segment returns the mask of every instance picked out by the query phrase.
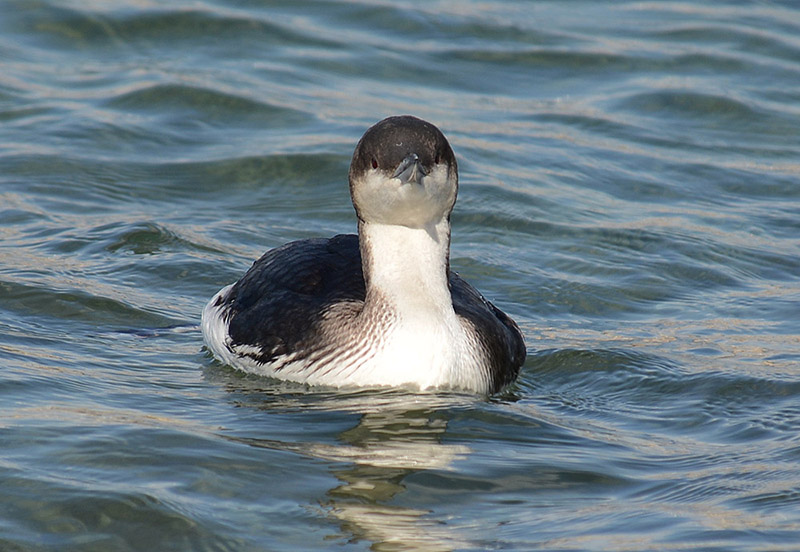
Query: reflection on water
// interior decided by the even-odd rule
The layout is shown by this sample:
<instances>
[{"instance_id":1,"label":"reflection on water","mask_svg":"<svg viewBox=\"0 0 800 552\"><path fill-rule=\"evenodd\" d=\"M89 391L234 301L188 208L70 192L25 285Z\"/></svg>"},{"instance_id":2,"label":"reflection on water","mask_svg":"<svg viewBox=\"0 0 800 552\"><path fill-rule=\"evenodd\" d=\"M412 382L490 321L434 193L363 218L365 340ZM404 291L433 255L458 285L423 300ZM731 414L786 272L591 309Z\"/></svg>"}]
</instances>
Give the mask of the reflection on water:
<instances>
[{"instance_id":1,"label":"reflection on water","mask_svg":"<svg viewBox=\"0 0 800 552\"><path fill-rule=\"evenodd\" d=\"M442 443L441 439L446 429L446 421L434 417L434 409L414 409L391 408L364 414L357 425L339 435L343 445L311 452L327 458L347 462L343 467L333 467L332 472L342 483L328 493L328 501L323 505L342 523L342 529L356 538L379 544L376 549L391 550L451 550L458 547L456 537L445 523L430 512L391 504L392 499L405 490L403 481L408 475L421 470L448 470L453 462L466 457L470 451L467 446Z\"/></svg>"},{"instance_id":2,"label":"reflection on water","mask_svg":"<svg viewBox=\"0 0 800 552\"><path fill-rule=\"evenodd\" d=\"M418 550L445 551L464 546L444 520L437 518L432 512L393 504L394 499L405 491L404 479L410 475L425 470L452 470L455 462L466 459L471 451L468 446L441 442L448 423L439 413L444 407L457 408L473 404L477 399L467 396L443 394L407 394L396 391L358 391L353 393L322 393L326 400L310 402L309 394L273 396L263 402L251 396L247 400L248 406L275 412L305 408L317 409L322 413L347 412L359 416L355 426L338 433L337 443L282 441L247 438L233 438L253 446L289 451L331 462L330 472L340 481L320 499L320 506L339 523L348 540L373 542L375 550Z\"/></svg>"}]
</instances>

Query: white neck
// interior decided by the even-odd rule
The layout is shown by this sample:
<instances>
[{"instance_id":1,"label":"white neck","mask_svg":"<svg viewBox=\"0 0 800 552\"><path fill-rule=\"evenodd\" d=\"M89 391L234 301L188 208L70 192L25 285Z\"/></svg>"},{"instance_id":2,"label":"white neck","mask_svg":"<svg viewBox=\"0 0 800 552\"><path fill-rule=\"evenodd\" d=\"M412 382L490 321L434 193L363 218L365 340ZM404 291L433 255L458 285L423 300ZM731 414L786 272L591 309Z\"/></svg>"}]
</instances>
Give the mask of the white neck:
<instances>
[{"instance_id":1,"label":"white neck","mask_svg":"<svg viewBox=\"0 0 800 552\"><path fill-rule=\"evenodd\" d=\"M367 289L367 305L372 301L389 302L396 311L405 317L428 316L436 313L447 316L454 312L448 282L450 225L446 217L438 222L425 228L412 228L403 226L360 222L359 227L361 251L364 262L364 272Z\"/></svg>"}]
</instances>

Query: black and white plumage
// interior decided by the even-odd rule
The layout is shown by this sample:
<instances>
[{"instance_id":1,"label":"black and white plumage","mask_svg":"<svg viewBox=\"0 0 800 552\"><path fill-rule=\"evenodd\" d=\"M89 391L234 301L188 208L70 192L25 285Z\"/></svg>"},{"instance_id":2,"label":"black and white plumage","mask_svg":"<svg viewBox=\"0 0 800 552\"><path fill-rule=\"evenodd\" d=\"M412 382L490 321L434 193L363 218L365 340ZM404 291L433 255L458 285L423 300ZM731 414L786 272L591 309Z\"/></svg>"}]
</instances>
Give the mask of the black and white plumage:
<instances>
[{"instance_id":1,"label":"black and white plumage","mask_svg":"<svg viewBox=\"0 0 800 552\"><path fill-rule=\"evenodd\" d=\"M421 389L444 388L483 393L493 392L514 380L526 356L524 341L516 324L449 268L450 214L456 199L458 183L456 158L446 138L434 125L411 116L390 117L369 128L356 147L349 174L351 195L357 215L359 235L339 235L332 238L295 241L265 253L239 281L220 290L203 310L202 329L207 346L221 361L244 370L293 381L336 386L413 386Z\"/></svg>"}]
</instances>

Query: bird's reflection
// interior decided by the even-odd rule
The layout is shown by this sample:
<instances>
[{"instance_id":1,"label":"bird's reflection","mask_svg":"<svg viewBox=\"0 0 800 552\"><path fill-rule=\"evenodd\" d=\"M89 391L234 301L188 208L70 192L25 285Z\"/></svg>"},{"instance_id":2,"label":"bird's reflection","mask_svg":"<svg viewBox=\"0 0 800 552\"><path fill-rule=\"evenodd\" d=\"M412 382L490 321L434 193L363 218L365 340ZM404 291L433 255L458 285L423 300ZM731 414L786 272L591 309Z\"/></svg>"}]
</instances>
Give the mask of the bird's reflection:
<instances>
[{"instance_id":1,"label":"bird's reflection","mask_svg":"<svg viewBox=\"0 0 800 552\"><path fill-rule=\"evenodd\" d=\"M254 446L289 450L331 462L330 470L340 483L319 499L319 503L328 514L337 520L346 538L353 541L368 540L373 550L415 550L438 551L451 550L464 547L448 525L433 512L393 504L396 498L407 490L403 482L409 475L424 470L451 470L454 462L469 455L469 448L463 445L442 442L447 426L447 411L466 407L478 400L473 397L453 394L417 394L398 391L312 392L284 387L242 394L242 381L238 380L233 390L239 397L237 404L272 410L307 412L311 409L342 413L358 413L357 424L337 434L336 443L314 442L286 442L258 439L238 439Z\"/></svg>"},{"instance_id":2,"label":"bird's reflection","mask_svg":"<svg viewBox=\"0 0 800 552\"><path fill-rule=\"evenodd\" d=\"M446 429L446 420L435 417L435 407L410 410L395 408L365 413L356 426L339 434L342 445L338 448L350 455L350 463L331 470L342 483L329 491L326 504L331 514L340 520L343 530L354 538L369 540L378 549L407 550L449 550L459 547L448 527L428 511L391 504L394 497L405 491L403 481L410 474L420 470L447 470L455 460L467 455L469 451L466 446L443 443L441 439Z\"/></svg>"}]
</instances>

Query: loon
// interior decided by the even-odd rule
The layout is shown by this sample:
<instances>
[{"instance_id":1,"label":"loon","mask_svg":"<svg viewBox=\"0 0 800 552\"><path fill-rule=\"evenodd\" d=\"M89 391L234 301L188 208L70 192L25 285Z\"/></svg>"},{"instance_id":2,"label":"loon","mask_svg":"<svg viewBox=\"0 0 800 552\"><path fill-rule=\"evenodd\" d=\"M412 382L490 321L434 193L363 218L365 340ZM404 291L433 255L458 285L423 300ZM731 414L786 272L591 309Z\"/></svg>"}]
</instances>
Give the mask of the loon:
<instances>
[{"instance_id":1,"label":"loon","mask_svg":"<svg viewBox=\"0 0 800 552\"><path fill-rule=\"evenodd\" d=\"M248 372L311 385L334 386L392 386L426 390L446 389L474 393L492 394L514 381L527 355L523 337L516 323L449 267L450 215L456 200L458 181L456 157L448 141L436 125L409 115L388 117L368 129L356 146L349 172L349 188L358 221L358 235L338 235L328 239L308 239L291 242L266 253L236 282L218 291L202 312L202 329L206 346L221 362Z\"/></svg>"}]
</instances>

